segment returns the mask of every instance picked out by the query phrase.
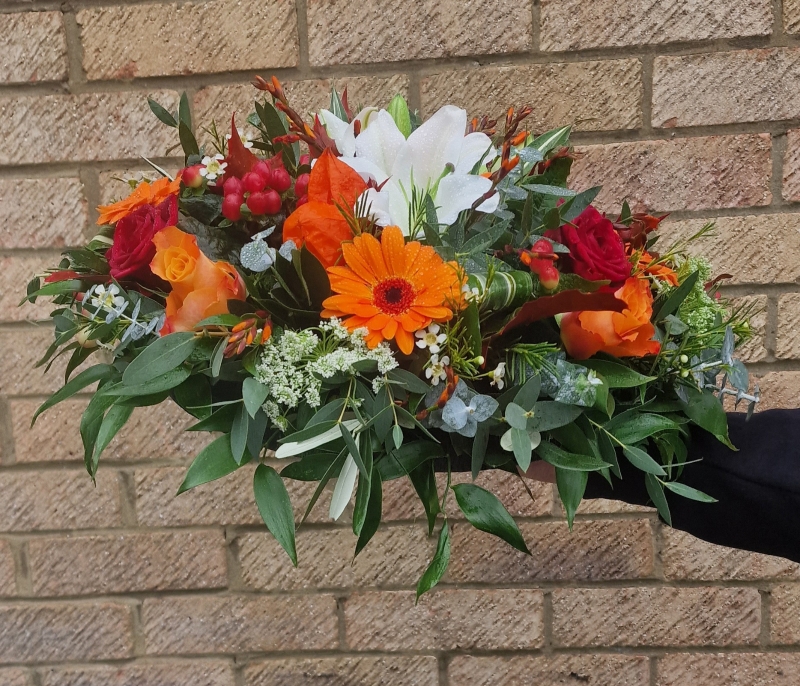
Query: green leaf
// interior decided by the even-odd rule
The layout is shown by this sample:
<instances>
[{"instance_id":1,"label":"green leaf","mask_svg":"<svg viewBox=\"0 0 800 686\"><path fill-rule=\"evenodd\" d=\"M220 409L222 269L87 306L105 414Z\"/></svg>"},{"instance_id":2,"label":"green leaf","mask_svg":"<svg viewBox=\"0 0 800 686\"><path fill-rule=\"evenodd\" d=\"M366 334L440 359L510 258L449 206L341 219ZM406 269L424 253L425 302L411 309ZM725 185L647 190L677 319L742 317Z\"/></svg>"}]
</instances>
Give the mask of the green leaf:
<instances>
[{"instance_id":1,"label":"green leaf","mask_svg":"<svg viewBox=\"0 0 800 686\"><path fill-rule=\"evenodd\" d=\"M571 126L567 125L549 131L534 139L530 146L539 151L544 156L550 151L567 143L571 130Z\"/></svg>"},{"instance_id":2,"label":"green leaf","mask_svg":"<svg viewBox=\"0 0 800 686\"><path fill-rule=\"evenodd\" d=\"M482 354L482 336L481 332L479 311L476 303L473 301L468 304L466 308L462 313L462 319L465 325L468 343L472 354L476 357Z\"/></svg>"},{"instance_id":3,"label":"green leaf","mask_svg":"<svg viewBox=\"0 0 800 686\"><path fill-rule=\"evenodd\" d=\"M429 535L432 533L437 517L441 510L440 509L438 493L432 461L420 465L408 473L414 487L421 500L427 516Z\"/></svg>"},{"instance_id":4,"label":"green leaf","mask_svg":"<svg viewBox=\"0 0 800 686\"><path fill-rule=\"evenodd\" d=\"M370 495L370 485L371 479L359 474L354 507L353 514L352 528L355 535L359 535L363 526L366 516L368 503Z\"/></svg>"},{"instance_id":5,"label":"green leaf","mask_svg":"<svg viewBox=\"0 0 800 686\"><path fill-rule=\"evenodd\" d=\"M195 328L199 328L217 326L232 327L241 322L241 317L233 314L225 313L226 314L215 315L205 318L195 325Z\"/></svg>"},{"instance_id":6,"label":"green leaf","mask_svg":"<svg viewBox=\"0 0 800 686\"><path fill-rule=\"evenodd\" d=\"M536 451L542 459L556 467L563 469L579 471L596 471L604 469L611 465L593 456L568 452L552 443L543 440L536 449Z\"/></svg>"},{"instance_id":7,"label":"green leaf","mask_svg":"<svg viewBox=\"0 0 800 686\"><path fill-rule=\"evenodd\" d=\"M382 510L382 485L379 473L375 470L373 470L370 482L370 495L365 517L360 532L355 551L355 557L361 552L377 531L381 522Z\"/></svg>"},{"instance_id":8,"label":"green leaf","mask_svg":"<svg viewBox=\"0 0 800 686\"><path fill-rule=\"evenodd\" d=\"M151 98L148 98L148 103L150 108L153 113L160 121L168 126L175 128L179 125L173 116L166 109Z\"/></svg>"},{"instance_id":9,"label":"green leaf","mask_svg":"<svg viewBox=\"0 0 800 686\"><path fill-rule=\"evenodd\" d=\"M197 346L200 339L191 332L180 332L163 336L148 346L128 365L123 374L122 380L124 385L131 386L144 384L176 368L185 362Z\"/></svg>"},{"instance_id":10,"label":"green leaf","mask_svg":"<svg viewBox=\"0 0 800 686\"><path fill-rule=\"evenodd\" d=\"M554 401L541 401L536 403L533 409L534 415L528 423L528 429L534 431L544 432L568 425L574 421L582 414L583 408Z\"/></svg>"},{"instance_id":11,"label":"green leaf","mask_svg":"<svg viewBox=\"0 0 800 686\"><path fill-rule=\"evenodd\" d=\"M649 413L636 413L620 424L615 425L608 431L622 444L633 444L644 440L662 431L675 430L679 428L677 424L667 417L661 415Z\"/></svg>"},{"instance_id":12,"label":"green leaf","mask_svg":"<svg viewBox=\"0 0 800 686\"><path fill-rule=\"evenodd\" d=\"M503 222L498 222L487 229L473 236L462 245L458 252L464 255L472 255L487 250L499 240L508 229L507 223Z\"/></svg>"},{"instance_id":13,"label":"green leaf","mask_svg":"<svg viewBox=\"0 0 800 686\"><path fill-rule=\"evenodd\" d=\"M336 455L332 453L308 453L299 460L288 465L282 469L280 473L283 478L290 478L294 480L312 482L317 482L321 480L330 467L332 461L336 459Z\"/></svg>"},{"instance_id":14,"label":"green leaf","mask_svg":"<svg viewBox=\"0 0 800 686\"><path fill-rule=\"evenodd\" d=\"M406 443L399 449L391 452L384 458L377 461L376 465L384 482L408 475L414 470L426 462L434 459L443 455L443 450L440 445L426 440L418 440Z\"/></svg>"},{"instance_id":15,"label":"green leaf","mask_svg":"<svg viewBox=\"0 0 800 686\"><path fill-rule=\"evenodd\" d=\"M678 482L663 482L663 486L677 494L690 499L706 503L711 503L718 502L716 499L699 490Z\"/></svg>"},{"instance_id":16,"label":"green leaf","mask_svg":"<svg viewBox=\"0 0 800 686\"><path fill-rule=\"evenodd\" d=\"M185 430L189 431L221 432L228 433L231 431L232 425L238 409L237 404L229 404L215 410L207 417L202 419Z\"/></svg>"},{"instance_id":17,"label":"green leaf","mask_svg":"<svg viewBox=\"0 0 800 686\"><path fill-rule=\"evenodd\" d=\"M572 197L577 195L577 192L563 187L541 184L532 183L530 184L523 184L522 187L533 193L538 194L567 198Z\"/></svg>"},{"instance_id":18,"label":"green leaf","mask_svg":"<svg viewBox=\"0 0 800 686\"><path fill-rule=\"evenodd\" d=\"M430 386L417 376L410 372L401 368L397 368L388 372L388 376L390 380L397 382L404 387L410 392L418 394L425 394L430 390Z\"/></svg>"},{"instance_id":19,"label":"green leaf","mask_svg":"<svg viewBox=\"0 0 800 686\"><path fill-rule=\"evenodd\" d=\"M530 466L532 455L532 449L531 440L526 430L514 427L510 431L511 439L514 456L520 469L525 473Z\"/></svg>"},{"instance_id":20,"label":"green leaf","mask_svg":"<svg viewBox=\"0 0 800 686\"><path fill-rule=\"evenodd\" d=\"M267 415L263 410L259 410L254 417L250 419L248 423L247 444L247 449L250 455L255 459L259 457L264 442L264 438L269 422Z\"/></svg>"},{"instance_id":21,"label":"green leaf","mask_svg":"<svg viewBox=\"0 0 800 686\"><path fill-rule=\"evenodd\" d=\"M433 558L417 584L416 593L417 602L421 596L437 585L445 573L448 566L451 554L451 547L448 523L445 520L440 531L436 550Z\"/></svg>"},{"instance_id":22,"label":"green leaf","mask_svg":"<svg viewBox=\"0 0 800 686\"><path fill-rule=\"evenodd\" d=\"M210 370L213 378L218 378L220 375L221 369L224 359L224 352L226 348L228 339L224 337L221 337L216 346L212 354L210 361Z\"/></svg>"},{"instance_id":23,"label":"green leaf","mask_svg":"<svg viewBox=\"0 0 800 686\"><path fill-rule=\"evenodd\" d=\"M622 478L617 457L616 450L610 439L606 433L601 430L598 434L598 443L601 456L603 460L611 465L611 470L618 478Z\"/></svg>"},{"instance_id":24,"label":"green leaf","mask_svg":"<svg viewBox=\"0 0 800 686\"><path fill-rule=\"evenodd\" d=\"M655 461L648 453L641 449L633 446L623 446L623 453L632 464L639 469L649 474L661 476L667 475L662 466Z\"/></svg>"},{"instance_id":25,"label":"green leaf","mask_svg":"<svg viewBox=\"0 0 800 686\"><path fill-rule=\"evenodd\" d=\"M77 375L49 398L38 408L34 414L31 423L32 427L39 415L55 405L72 396L85 388L95 382L109 379L116 375L117 371L112 365L104 364L98 364L87 369Z\"/></svg>"},{"instance_id":26,"label":"green leaf","mask_svg":"<svg viewBox=\"0 0 800 686\"><path fill-rule=\"evenodd\" d=\"M254 475L254 495L260 514L268 529L288 555L293 565L297 567L294 514L290 498L282 478L274 469L261 463L257 468Z\"/></svg>"},{"instance_id":27,"label":"green leaf","mask_svg":"<svg viewBox=\"0 0 800 686\"><path fill-rule=\"evenodd\" d=\"M348 118L341 96L335 87L331 89L330 104L330 110L334 115L345 123L349 123Z\"/></svg>"},{"instance_id":28,"label":"green leaf","mask_svg":"<svg viewBox=\"0 0 800 686\"><path fill-rule=\"evenodd\" d=\"M184 122L179 121L178 126L179 138L184 154L187 158L191 156L200 154L199 148L195 137L190 128L186 126Z\"/></svg>"},{"instance_id":29,"label":"green leaf","mask_svg":"<svg viewBox=\"0 0 800 686\"><path fill-rule=\"evenodd\" d=\"M124 396L139 396L150 395L175 388L183 383L192 374L188 368L182 366L165 373L145 383L136 385L127 385L121 384L110 390L102 390L109 395Z\"/></svg>"},{"instance_id":30,"label":"green leaf","mask_svg":"<svg viewBox=\"0 0 800 686\"><path fill-rule=\"evenodd\" d=\"M556 468L556 482L560 498L565 509L569 528L572 529L575 515L585 492L586 486L588 482L588 473L578 471Z\"/></svg>"},{"instance_id":31,"label":"green leaf","mask_svg":"<svg viewBox=\"0 0 800 686\"><path fill-rule=\"evenodd\" d=\"M399 425L395 424L392 428L392 432L393 442L396 449L402 448L403 440L403 433L402 429Z\"/></svg>"},{"instance_id":32,"label":"green leaf","mask_svg":"<svg viewBox=\"0 0 800 686\"><path fill-rule=\"evenodd\" d=\"M676 312L686 298L693 289L700 276L699 271L695 271L686 278L683 283L671 292L669 296L658 306L651 320L657 322L664 320L667 316Z\"/></svg>"},{"instance_id":33,"label":"green leaf","mask_svg":"<svg viewBox=\"0 0 800 686\"><path fill-rule=\"evenodd\" d=\"M358 467L360 474L368 479L369 477L369 472L363 460L358 446L351 432L345 424L339 424L339 429L350 454Z\"/></svg>"},{"instance_id":34,"label":"green leaf","mask_svg":"<svg viewBox=\"0 0 800 686\"><path fill-rule=\"evenodd\" d=\"M242 391L244 404L250 416L254 417L265 401L269 393L270 388L251 377L244 379Z\"/></svg>"},{"instance_id":35,"label":"green leaf","mask_svg":"<svg viewBox=\"0 0 800 686\"><path fill-rule=\"evenodd\" d=\"M207 378L201 375L193 375L188 378L179 386L172 391L173 398L177 404L187 412L198 419L204 419L210 416L213 408L211 407L212 399L211 388Z\"/></svg>"},{"instance_id":36,"label":"green leaf","mask_svg":"<svg viewBox=\"0 0 800 686\"><path fill-rule=\"evenodd\" d=\"M455 494L458 505L465 517L475 528L499 537L521 552L530 553L516 523L498 498L487 490L473 484L458 484L451 487Z\"/></svg>"},{"instance_id":37,"label":"green leaf","mask_svg":"<svg viewBox=\"0 0 800 686\"><path fill-rule=\"evenodd\" d=\"M661 518L670 526L672 525L671 515L666 497L664 491L664 487L661 481L652 474L648 473L645 476L645 483L647 491Z\"/></svg>"},{"instance_id":38,"label":"green leaf","mask_svg":"<svg viewBox=\"0 0 800 686\"><path fill-rule=\"evenodd\" d=\"M183 481L178 490L178 495L195 487L230 474L249 461L249 459L243 459L241 464L236 462L231 451L230 438L229 434L224 434L213 441L201 451L190 466Z\"/></svg>"},{"instance_id":39,"label":"green leaf","mask_svg":"<svg viewBox=\"0 0 800 686\"><path fill-rule=\"evenodd\" d=\"M398 94L390 102L387 110L398 128L405 138L408 138L411 133L411 120L408 105L404 97Z\"/></svg>"},{"instance_id":40,"label":"green leaf","mask_svg":"<svg viewBox=\"0 0 800 686\"><path fill-rule=\"evenodd\" d=\"M475 436L473 440L471 456L471 468L473 481L477 478L482 468L488 445L490 434L489 428L487 422L482 422L478 424Z\"/></svg>"},{"instance_id":41,"label":"green leaf","mask_svg":"<svg viewBox=\"0 0 800 686\"><path fill-rule=\"evenodd\" d=\"M737 450L730 441L728 430L727 416L718 398L712 392L700 391L691 387L685 387L689 398L689 403L683 403L683 409L685 413L693 422L713 435L721 442L733 450Z\"/></svg>"},{"instance_id":42,"label":"green leaf","mask_svg":"<svg viewBox=\"0 0 800 686\"><path fill-rule=\"evenodd\" d=\"M527 411L534 409L534 405L538 399L541 387L541 379L538 374L531 377L519 390L512 401Z\"/></svg>"},{"instance_id":43,"label":"green leaf","mask_svg":"<svg viewBox=\"0 0 800 686\"><path fill-rule=\"evenodd\" d=\"M510 402L506 408L505 413L505 418L509 425L514 428L520 430L525 430L527 426L528 418L526 410L521 407L514 402Z\"/></svg>"},{"instance_id":44,"label":"green leaf","mask_svg":"<svg viewBox=\"0 0 800 686\"><path fill-rule=\"evenodd\" d=\"M186 92L183 92L180 97L179 106L179 121L191 130L192 128L192 121L189 102L189 99Z\"/></svg>"},{"instance_id":45,"label":"green leaf","mask_svg":"<svg viewBox=\"0 0 800 686\"><path fill-rule=\"evenodd\" d=\"M84 449L84 461L87 471L93 480L96 472L96 465L94 461L95 446L102 424L105 412L114 404L115 399L98 392L92 398L81 416L79 429Z\"/></svg>"},{"instance_id":46,"label":"green leaf","mask_svg":"<svg viewBox=\"0 0 800 686\"><path fill-rule=\"evenodd\" d=\"M593 370L602 376L605 383L611 388L628 388L640 386L656 379L658 377L646 376L641 374L632 369L621 364L609 361L597 359L581 361L580 365Z\"/></svg>"},{"instance_id":47,"label":"green leaf","mask_svg":"<svg viewBox=\"0 0 800 686\"><path fill-rule=\"evenodd\" d=\"M135 407L121 404L115 404L108 411L103 419L98 431L92 457L92 469L91 474L93 477L96 472L100 456L114 437L129 419Z\"/></svg>"},{"instance_id":48,"label":"green leaf","mask_svg":"<svg viewBox=\"0 0 800 686\"><path fill-rule=\"evenodd\" d=\"M238 407L236 415L234 419L230 435L231 454L238 465L241 462L246 450L249 425L249 414L243 404Z\"/></svg>"},{"instance_id":49,"label":"green leaf","mask_svg":"<svg viewBox=\"0 0 800 686\"><path fill-rule=\"evenodd\" d=\"M561 217L563 222L571 222L590 205L602 188L602 186L595 186L580 193L574 197L568 209L562 209Z\"/></svg>"}]
</instances>

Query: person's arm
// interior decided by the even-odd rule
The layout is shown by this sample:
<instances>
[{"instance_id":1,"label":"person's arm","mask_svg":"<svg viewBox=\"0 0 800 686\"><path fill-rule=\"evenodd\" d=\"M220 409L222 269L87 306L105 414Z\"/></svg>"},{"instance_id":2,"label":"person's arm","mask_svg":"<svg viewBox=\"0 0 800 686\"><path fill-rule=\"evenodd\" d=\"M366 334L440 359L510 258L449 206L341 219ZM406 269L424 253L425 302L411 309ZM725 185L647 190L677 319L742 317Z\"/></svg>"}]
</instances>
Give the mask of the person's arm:
<instances>
[{"instance_id":1,"label":"person's arm","mask_svg":"<svg viewBox=\"0 0 800 686\"><path fill-rule=\"evenodd\" d=\"M693 428L688 459L702 461L686 466L680 481L717 499L718 503L701 503L667 492L673 527L712 543L778 556L800 562L800 410L772 410L757 413L746 423L744 413L728 414L731 442L740 450L732 451L707 432ZM642 473L619 457L623 480L613 479L613 488L598 474L590 475L585 497L614 499L645 506L649 501Z\"/></svg>"}]
</instances>

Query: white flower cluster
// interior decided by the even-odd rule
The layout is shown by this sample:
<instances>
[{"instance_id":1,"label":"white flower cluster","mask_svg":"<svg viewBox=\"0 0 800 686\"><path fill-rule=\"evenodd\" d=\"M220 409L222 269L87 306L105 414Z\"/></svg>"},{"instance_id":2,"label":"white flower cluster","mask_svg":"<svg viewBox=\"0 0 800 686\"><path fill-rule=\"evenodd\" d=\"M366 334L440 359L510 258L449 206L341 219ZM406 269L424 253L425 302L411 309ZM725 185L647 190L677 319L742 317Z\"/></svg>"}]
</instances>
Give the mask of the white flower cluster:
<instances>
[{"instance_id":1,"label":"white flower cluster","mask_svg":"<svg viewBox=\"0 0 800 686\"><path fill-rule=\"evenodd\" d=\"M285 414L304 400L311 407L317 407L321 404L320 395L323 379L331 378L338 373L354 374L356 363L371 360L375 362L380 373L384 374L398 366L390 347L385 342L369 350L365 341L366 329L361 329L351 332L336 318L320 324L318 331L332 335L339 344L330 352L321 353L318 349L322 341L318 335L311 331L286 331L277 340L273 338L268 342L256 367L256 379L269 388L269 395L264 404L264 410L273 422L284 431L286 424Z\"/></svg>"}]
</instances>

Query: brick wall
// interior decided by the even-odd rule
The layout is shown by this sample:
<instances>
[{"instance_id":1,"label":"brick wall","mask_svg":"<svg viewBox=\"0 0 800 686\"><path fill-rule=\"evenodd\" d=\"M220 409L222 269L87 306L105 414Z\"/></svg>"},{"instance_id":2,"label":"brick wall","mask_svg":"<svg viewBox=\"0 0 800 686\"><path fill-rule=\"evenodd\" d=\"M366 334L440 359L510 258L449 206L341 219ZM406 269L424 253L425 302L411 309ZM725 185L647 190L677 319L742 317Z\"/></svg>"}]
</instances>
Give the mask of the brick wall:
<instances>
[{"instance_id":1,"label":"brick wall","mask_svg":"<svg viewBox=\"0 0 800 686\"><path fill-rule=\"evenodd\" d=\"M455 519L453 560L445 584L414 607L412 587L433 551L409 487L396 483L385 494L387 518L372 545L351 565L354 540L346 525L329 525L320 512L298 537L301 568L294 571L260 524L250 493L249 469L175 499L183 468L202 443L179 431L187 422L176 408L138 412L105 456L95 488L83 471L77 425L86 397L65 403L28 430L32 410L58 383L58 371L46 377L31 367L48 342L47 305L16 309L27 276L91 234L97 205L124 192L114 177L143 167L139 154L174 168L178 161L163 157L173 134L148 113L145 96L173 105L184 88L190 94L196 120L249 113L251 74L276 72L302 109L325 105L331 83L349 84L353 102L385 103L398 90L426 115L447 101L494 114L511 104L532 103L536 129L573 121L584 158L576 164L575 185L604 184L601 207L614 210L626 196L634 207L672 213L667 230L683 236L715 217L719 233L702 244L720 270L736 274L726 292L764 306L747 356L760 380L765 407L798 405L800 389L800 0L425 0L197 0L182 3L130 0L3 0L0 9L0 520L0 686L220 686L413 684L423 686L511 684L617 686L793 686L800 681L800 565L712 546L661 526L650 510L601 501L584 504L572 535L566 531L557 497L549 486L533 485L533 502L516 480L484 474L519 520L534 555L526 558ZM299 506L311 492L299 483L292 494Z\"/></svg>"}]
</instances>

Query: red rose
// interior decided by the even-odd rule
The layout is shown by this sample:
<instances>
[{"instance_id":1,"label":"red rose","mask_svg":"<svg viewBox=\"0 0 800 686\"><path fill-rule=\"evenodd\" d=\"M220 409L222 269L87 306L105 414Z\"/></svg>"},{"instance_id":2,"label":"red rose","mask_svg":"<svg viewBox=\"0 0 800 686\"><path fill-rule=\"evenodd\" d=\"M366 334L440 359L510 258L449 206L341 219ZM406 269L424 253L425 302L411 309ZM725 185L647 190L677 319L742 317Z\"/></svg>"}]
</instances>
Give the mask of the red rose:
<instances>
[{"instance_id":1,"label":"red rose","mask_svg":"<svg viewBox=\"0 0 800 686\"><path fill-rule=\"evenodd\" d=\"M141 206L116 223L113 246L105 254L109 263L111 276L118 280L133 280L146 285L158 285L162 281L150 271L150 263L157 252L152 240L157 233L167 226L174 226L177 222L178 216L177 197L172 195L157 206L147 205Z\"/></svg>"},{"instance_id":2,"label":"red rose","mask_svg":"<svg viewBox=\"0 0 800 686\"><path fill-rule=\"evenodd\" d=\"M631 274L631 266L625 253L624 246L611 221L599 213L593 206L588 206L571 224L563 225L559 229L546 232L546 236L568 247L570 251L570 258L564 258L567 265L572 267L574 273L588 280L609 280L613 283L623 283Z\"/></svg>"}]
</instances>

